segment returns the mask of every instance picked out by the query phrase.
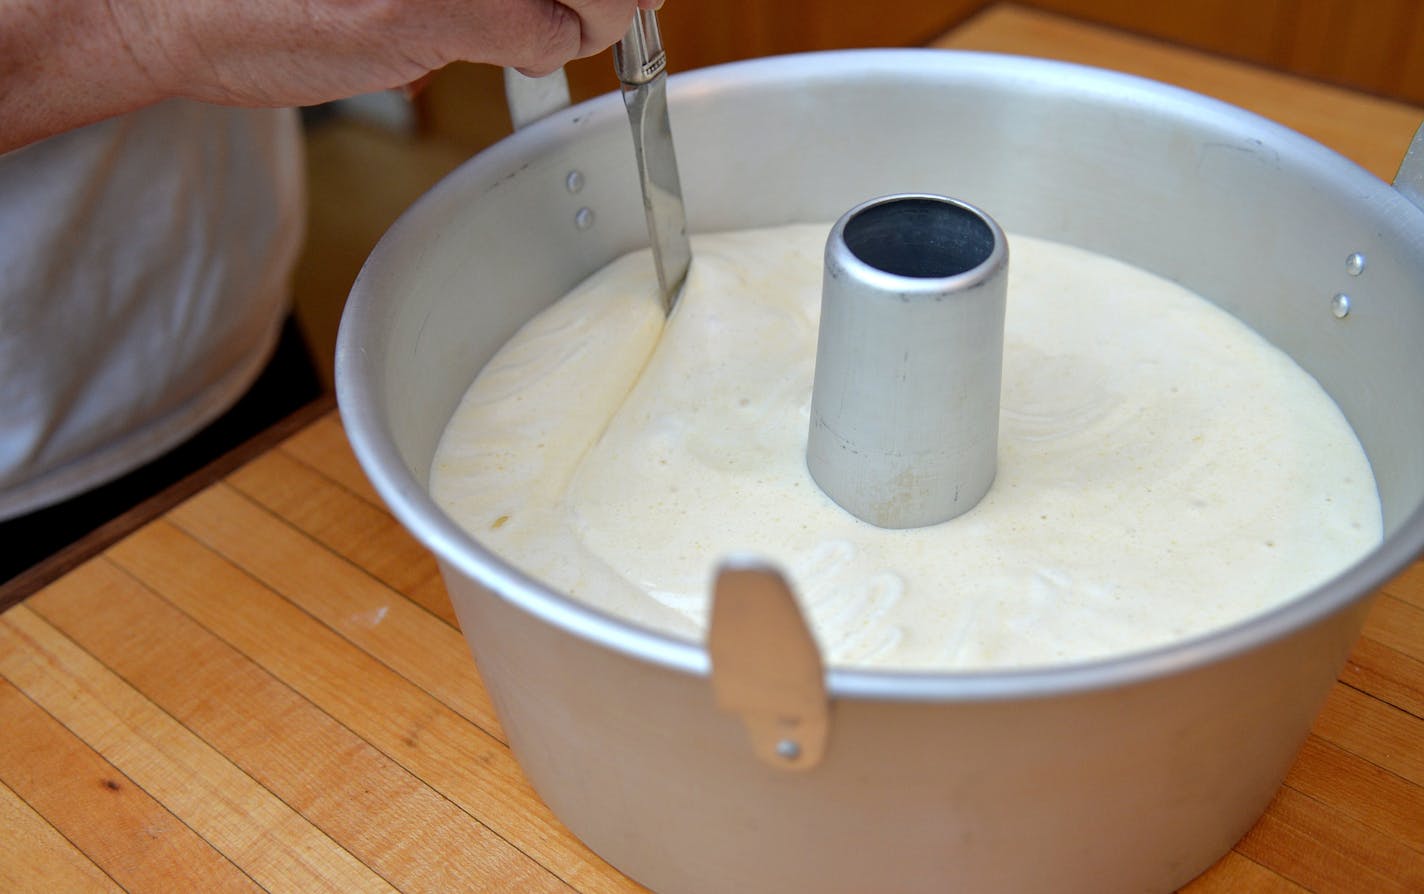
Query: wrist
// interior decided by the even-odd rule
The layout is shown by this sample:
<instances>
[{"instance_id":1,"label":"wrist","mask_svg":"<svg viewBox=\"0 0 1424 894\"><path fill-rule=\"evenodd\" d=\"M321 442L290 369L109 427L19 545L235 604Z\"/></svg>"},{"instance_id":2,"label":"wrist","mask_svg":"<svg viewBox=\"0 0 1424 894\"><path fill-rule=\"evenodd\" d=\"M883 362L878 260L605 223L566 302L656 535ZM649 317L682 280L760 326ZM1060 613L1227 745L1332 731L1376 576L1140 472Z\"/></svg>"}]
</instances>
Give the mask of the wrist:
<instances>
[{"instance_id":1,"label":"wrist","mask_svg":"<svg viewBox=\"0 0 1424 894\"><path fill-rule=\"evenodd\" d=\"M115 85L116 91L135 97L143 105L182 95L185 82L179 58L171 51L172 33L182 15L167 8L168 4L146 2L142 0L114 0L98 4L90 0L77 0L82 4L98 7L95 11L104 34L102 50L114 60L114 67L120 79Z\"/></svg>"},{"instance_id":2,"label":"wrist","mask_svg":"<svg viewBox=\"0 0 1424 894\"><path fill-rule=\"evenodd\" d=\"M109 10L126 4L100 3L89 0L0 0L0 69L0 119L6 123L0 131L0 152L156 102L165 95L118 33Z\"/></svg>"}]
</instances>

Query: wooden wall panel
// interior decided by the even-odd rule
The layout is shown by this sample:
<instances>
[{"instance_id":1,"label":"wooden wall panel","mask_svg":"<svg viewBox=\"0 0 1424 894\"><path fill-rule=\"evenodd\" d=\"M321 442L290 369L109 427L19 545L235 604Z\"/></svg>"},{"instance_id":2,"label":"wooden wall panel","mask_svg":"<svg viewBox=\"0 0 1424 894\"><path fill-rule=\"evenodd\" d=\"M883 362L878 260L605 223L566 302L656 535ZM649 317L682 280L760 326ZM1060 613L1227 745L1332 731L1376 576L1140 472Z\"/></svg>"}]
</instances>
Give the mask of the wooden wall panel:
<instances>
[{"instance_id":1,"label":"wooden wall panel","mask_svg":"<svg viewBox=\"0 0 1424 894\"><path fill-rule=\"evenodd\" d=\"M1418 104L1424 105L1424 0L1197 0L1191 3L1158 3L1141 0L1019 0L1019 4ZM659 16L673 72L764 55L844 47L921 45L991 4L990 0L902 0L892 6L860 0L668 0ZM499 72L486 66L454 65L440 74L420 102L429 129L474 152L508 132ZM617 88L607 53L567 66L576 101Z\"/></svg>"},{"instance_id":2,"label":"wooden wall panel","mask_svg":"<svg viewBox=\"0 0 1424 894\"><path fill-rule=\"evenodd\" d=\"M673 72L768 55L846 47L921 45L986 5L986 0L944 0L903 3L891 13L883 6L858 0L790 0L771 4L755 0L669 0L658 16ZM416 102L426 131L446 138L473 153L508 133L510 126L504 106L501 72L491 67L457 63L441 71ZM566 68L575 102L615 89L617 84L607 52L591 58L573 61Z\"/></svg>"},{"instance_id":3,"label":"wooden wall panel","mask_svg":"<svg viewBox=\"0 0 1424 894\"><path fill-rule=\"evenodd\" d=\"M892 4L851 0L820 0L812 3L771 3L761 5L761 14L771 19L769 31L776 39L773 45L779 52L858 47L899 46L924 44L984 6L984 0L903 0Z\"/></svg>"},{"instance_id":4,"label":"wooden wall panel","mask_svg":"<svg viewBox=\"0 0 1424 894\"><path fill-rule=\"evenodd\" d=\"M1283 23L1288 35L1281 55L1272 61L1284 69L1331 82L1351 85L1424 103L1424 77L1420 77L1420 60L1424 55L1424 4L1416 0L1372 0L1368 4L1346 0L1294 0L1294 20ZM1415 75L1407 74L1412 59Z\"/></svg>"},{"instance_id":5,"label":"wooden wall panel","mask_svg":"<svg viewBox=\"0 0 1424 894\"><path fill-rule=\"evenodd\" d=\"M1424 3L1419 3L1415 10L1413 26L1408 30L1409 38L1404 60L1397 75L1397 88L1391 94L1420 105L1424 105Z\"/></svg>"},{"instance_id":6,"label":"wooden wall panel","mask_svg":"<svg viewBox=\"0 0 1424 894\"><path fill-rule=\"evenodd\" d=\"M1197 0L1187 3L1143 2L1139 0L1027 0L1026 5L1062 14L1085 21L1105 24L1132 32L1240 58L1264 58L1277 51L1278 25L1295 0Z\"/></svg>"},{"instance_id":7,"label":"wooden wall panel","mask_svg":"<svg viewBox=\"0 0 1424 894\"><path fill-rule=\"evenodd\" d=\"M728 61L765 55L772 51L767 48L786 44L785 34L773 28L766 11L752 0L672 0L657 14L673 71L703 67ZM789 5L804 13L808 4L794 1ZM762 3L762 7L782 5Z\"/></svg>"},{"instance_id":8,"label":"wooden wall panel","mask_svg":"<svg viewBox=\"0 0 1424 894\"><path fill-rule=\"evenodd\" d=\"M1019 0L1023 4L1275 68L1279 70L1424 105L1424 0L1199 0L1193 3L1164 4L1127 0Z\"/></svg>"}]
</instances>

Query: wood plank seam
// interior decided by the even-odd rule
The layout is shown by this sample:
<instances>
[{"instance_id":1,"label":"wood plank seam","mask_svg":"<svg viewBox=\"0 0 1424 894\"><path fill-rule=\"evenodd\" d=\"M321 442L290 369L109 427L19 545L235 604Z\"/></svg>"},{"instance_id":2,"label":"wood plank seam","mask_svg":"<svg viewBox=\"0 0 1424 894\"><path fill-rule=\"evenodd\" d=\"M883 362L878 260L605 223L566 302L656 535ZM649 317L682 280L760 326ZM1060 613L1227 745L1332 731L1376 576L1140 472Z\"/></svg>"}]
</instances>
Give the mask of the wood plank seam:
<instances>
[{"instance_id":1,"label":"wood plank seam","mask_svg":"<svg viewBox=\"0 0 1424 894\"><path fill-rule=\"evenodd\" d=\"M486 821L407 764L399 755L383 747L329 711L300 689L294 686L245 650L191 614L123 566L101 557L101 561L109 562L114 568L147 592L166 603L215 638L222 641L270 678L359 740L386 757L445 801L522 855L572 891L580 890L561 873L527 850L519 843L490 826ZM239 565L234 565L237 571L285 601L292 603L284 594L273 589ZM330 631L330 626L313 616L302 607L293 603L292 607ZM444 706L444 701L410 681L405 680L427 697ZM201 543L201 547L216 555L224 562L233 563L219 551ZM368 653L333 629L336 635L363 654ZM491 737L497 747L508 753L508 745ZM375 656L369 656L393 673L400 675Z\"/></svg>"},{"instance_id":2,"label":"wood plank seam","mask_svg":"<svg viewBox=\"0 0 1424 894\"><path fill-rule=\"evenodd\" d=\"M323 468L312 463L299 451L292 447L292 441L303 435L306 431L299 431L281 442L278 447L282 453L308 468L360 500L364 501L389 515L391 510L378 495L372 501L372 494L365 493L344 483ZM346 427L337 419L335 423L345 442L347 450L350 450L350 442L346 435ZM362 467L362 475L366 475L366 470Z\"/></svg>"},{"instance_id":3,"label":"wood plank seam","mask_svg":"<svg viewBox=\"0 0 1424 894\"><path fill-rule=\"evenodd\" d=\"M14 605L125 536L145 523L160 516L187 497L269 449L274 442L278 443L332 412L335 405L335 395L323 395L257 435L238 445L210 464L193 472L119 516L105 523L87 535L7 582L0 583L0 612Z\"/></svg>"},{"instance_id":4,"label":"wood plank seam","mask_svg":"<svg viewBox=\"0 0 1424 894\"><path fill-rule=\"evenodd\" d=\"M1352 652L1339 679L1341 684L1371 696L1384 704L1401 712L1402 716L1412 723L1424 717L1424 663L1395 649L1393 645L1365 638L1358 643Z\"/></svg>"},{"instance_id":5,"label":"wood plank seam","mask_svg":"<svg viewBox=\"0 0 1424 894\"><path fill-rule=\"evenodd\" d=\"M1424 717L1408 708L1394 703L1388 699L1382 697L1370 690L1357 685L1344 679L1342 674L1342 678L1337 678L1337 684L1352 690L1384 707L1401 712L1417 720L1424 721Z\"/></svg>"},{"instance_id":6,"label":"wood plank seam","mask_svg":"<svg viewBox=\"0 0 1424 894\"><path fill-rule=\"evenodd\" d=\"M453 808L487 830L492 835L508 844L546 872L567 886L567 882L535 858L531 857L520 847L489 827L485 822L448 796L443 790L424 779L387 751L313 700L305 693L271 670L240 647L221 635L199 619L133 574L126 568L105 558L100 559L155 598L164 602L205 632L224 643L274 683L327 718L334 724L376 752L383 755ZM308 821L322 828L313 818L306 817ZM399 887L393 880L385 878L394 887ZM294 805L287 805L300 813ZM287 801L274 793L280 800Z\"/></svg>"},{"instance_id":7,"label":"wood plank seam","mask_svg":"<svg viewBox=\"0 0 1424 894\"><path fill-rule=\"evenodd\" d=\"M385 748L329 711L305 693L269 669L266 664L192 615L122 566L116 566L136 583L183 614L216 638L222 641L317 710L378 752L383 754L446 801L569 887L571 883L558 872L514 841L489 825L485 820L455 799L392 751ZM423 696L449 708L437 695L405 677L380 658L343 635L307 610L224 554L221 550L199 540L201 547L228 563L258 586L262 587L291 605L296 610L338 637L349 646L365 655L419 691ZM508 753L507 744L491 735L462 714L456 715L491 738L499 748Z\"/></svg>"},{"instance_id":8,"label":"wood plank seam","mask_svg":"<svg viewBox=\"0 0 1424 894\"><path fill-rule=\"evenodd\" d=\"M1276 892L1280 894L1311 894L1307 889L1285 877L1276 871L1233 848L1219 860L1201 874L1179 889L1179 894L1194 894L1198 891L1229 891Z\"/></svg>"},{"instance_id":9,"label":"wood plank seam","mask_svg":"<svg viewBox=\"0 0 1424 894\"><path fill-rule=\"evenodd\" d=\"M399 593L410 603L441 622L458 630L458 625L454 625L418 601L410 598L404 591L390 582L384 580L365 567L340 552L333 550L325 543L311 534L252 498L244 490L229 483L228 484L256 505L290 528L297 534L318 544L373 580L386 586L395 592ZM401 525L384 504L373 503L361 494L348 488L340 482L324 474L321 469L308 464L301 457L291 456L293 460L320 476L334 487L376 508L395 525ZM402 536L409 536L402 525L401 526Z\"/></svg>"},{"instance_id":10,"label":"wood plank seam","mask_svg":"<svg viewBox=\"0 0 1424 894\"><path fill-rule=\"evenodd\" d=\"M38 613L20 607L0 618L0 631L7 631L29 647L30 654L41 663L52 663L52 650L37 643L27 633L28 629L41 627L66 647L82 655L114 680L142 709L167 720L173 729L181 730L182 737L190 738L222 763L223 771L245 778L252 788L259 791L306 824L319 835L326 845L358 865L365 866L353 854L304 817L279 795L264 785L195 730L190 729L162 705L155 702L88 650L48 622ZM123 770L124 765L102 747L102 743L66 721L53 711L45 710L75 736L132 779L134 774ZM94 688L91 681L80 680L74 668L67 663L60 666L97 701L114 703L115 697L106 696ZM4 658L0 658L0 674L42 706L38 697L14 673L3 671ZM179 759L154 738L140 736L148 747L160 753L166 760L175 761ZM119 712L123 707L117 704L112 715L116 722L132 726ZM218 843L189 821L187 824L216 847ZM167 806L166 802L145 785L144 788L150 795ZM315 876L320 874L316 867L311 867ZM24 618L33 619L28 623L20 624ZM374 869L364 867L378 875Z\"/></svg>"},{"instance_id":11,"label":"wood plank seam","mask_svg":"<svg viewBox=\"0 0 1424 894\"><path fill-rule=\"evenodd\" d=\"M1417 891L1424 876L1419 870L1424 864L1416 860L1395 859L1390 866L1388 850L1400 844L1399 840L1368 825L1357 817L1347 816L1314 796L1283 785L1265 813L1236 847L1257 851L1266 862L1283 857L1290 858L1291 867L1279 870L1286 878L1311 890L1320 890L1307 876L1311 870L1309 862L1323 864L1326 871L1339 871L1341 863L1355 866L1351 890L1382 892L1388 889L1403 892ZM1337 836L1329 842L1320 835L1320 828L1339 829L1350 825L1378 836L1379 840L1361 843L1354 838ZM1294 836L1306 845L1299 853L1290 853L1289 840ZM1409 872L1390 872L1401 864L1413 871L1413 884L1405 877ZM1324 890L1347 890L1336 885L1327 884ZM1406 846L1410 858L1419 852ZM1302 856L1310 858L1305 863L1300 860ZM1276 833L1275 828L1290 834Z\"/></svg>"},{"instance_id":12,"label":"wood plank seam","mask_svg":"<svg viewBox=\"0 0 1424 894\"><path fill-rule=\"evenodd\" d=\"M343 558L350 564L368 574L371 578L404 595L408 600L448 626L458 630L458 624L432 610L428 605L415 598L396 582L387 579L362 565L343 550L335 547L330 540L322 538L315 532L290 520L256 497L239 483L230 478L226 483L296 531L319 543L330 552ZM328 475L320 468L309 463L302 457L283 451L284 456L321 479L333 488L375 509L395 528L399 529L399 536L409 538L409 534L383 503L372 501L362 494L347 487L339 480ZM424 545L419 545L419 549L430 556Z\"/></svg>"},{"instance_id":13,"label":"wood plank seam","mask_svg":"<svg viewBox=\"0 0 1424 894\"><path fill-rule=\"evenodd\" d=\"M502 728L493 728L481 717L472 715L469 708L453 704L427 685L411 676L410 672L395 666L370 645L354 639L327 618L319 615L301 601L290 597L278 582L271 580L232 553L231 544L223 542L220 537L208 536L185 523L182 514L171 514L168 521L211 552L240 571L251 580L277 595L354 648L365 654L433 699L454 711L489 736L502 743L506 741ZM453 640L460 643L460 662L472 672L478 672L462 635L438 616L397 590L391 589L356 562L327 550L317 541L262 505L251 500L237 490L220 482L209 488L206 494L213 495L230 493L268 522L281 525L291 533L291 539L331 558L343 569L352 571L376 586L385 594L393 596L408 608L417 610L417 616L439 622L442 630L453 635Z\"/></svg>"},{"instance_id":14,"label":"wood plank seam","mask_svg":"<svg viewBox=\"0 0 1424 894\"><path fill-rule=\"evenodd\" d=\"M1396 767L1383 764L1378 760L1360 751L1358 747L1329 732L1328 727L1341 721L1337 715L1344 713L1353 714L1374 712L1375 716L1368 718L1345 717L1351 727L1357 719L1370 719L1388 722L1395 720L1394 713L1402 714L1406 726L1415 727L1420 719L1346 683L1337 680L1321 711L1317 716L1312 730L1323 739L1385 771L1399 777L1414 787L1424 790L1424 761L1416 768L1419 778L1412 776ZM1348 699L1351 693L1364 699L1362 704L1337 705L1339 693L1344 693ZM1416 731L1424 734L1424 727Z\"/></svg>"},{"instance_id":15,"label":"wood plank seam","mask_svg":"<svg viewBox=\"0 0 1424 894\"><path fill-rule=\"evenodd\" d=\"M1294 783L1287 781L1282 783L1281 789L1286 790L1317 805L1322 813L1334 816L1344 815L1338 808L1310 792L1306 791ZM1389 836L1392 840L1424 857L1424 850L1406 841L1402 841L1388 830L1381 827L1362 818L1351 815L1350 819L1371 830L1385 836ZM1274 815L1269 808L1262 818ZM1232 847L1234 851L1241 846L1241 841Z\"/></svg>"},{"instance_id":16,"label":"wood plank seam","mask_svg":"<svg viewBox=\"0 0 1424 894\"><path fill-rule=\"evenodd\" d=\"M97 873L110 880L116 889L123 890L123 886L102 866L96 862L46 816L0 778L0 788L17 802L21 804L33 814L37 821L52 830L55 835L70 845L76 856L80 858Z\"/></svg>"},{"instance_id":17,"label":"wood plank seam","mask_svg":"<svg viewBox=\"0 0 1424 894\"><path fill-rule=\"evenodd\" d=\"M160 811L194 836L207 850L248 880L255 889L265 891L264 887L255 880L245 868L233 861L229 855L213 845L184 818L174 813L169 806L150 792L72 731L43 705L37 702L26 692L4 676L4 684L13 688L15 692L35 709L47 717L66 734L74 739L75 743L94 758L95 762L103 764L109 770L103 785L116 791L125 782L135 791L140 793ZM21 799L38 812L37 807L21 794ZM105 875L113 877L106 869ZM66 834L66 839L74 843Z\"/></svg>"},{"instance_id":18,"label":"wood plank seam","mask_svg":"<svg viewBox=\"0 0 1424 894\"><path fill-rule=\"evenodd\" d=\"M311 711L323 717L372 752L380 755L438 799L501 843L507 843L507 839L488 827L488 823L473 814L437 786L429 782L386 749L338 716L273 669L264 661L260 661L238 643L213 628L173 601L126 568L114 563L115 572L120 572L135 585L165 604L217 641L222 643L269 680L309 707ZM537 867L555 881L561 881L558 875L533 858L527 856L521 848L510 844L511 850L521 854L532 866ZM293 610L305 615L298 606L292 606ZM240 567L234 569L239 574L246 574ZM273 596L282 600L283 595L273 592ZM254 582L261 588L261 582Z\"/></svg>"},{"instance_id":19,"label":"wood plank seam","mask_svg":"<svg viewBox=\"0 0 1424 894\"><path fill-rule=\"evenodd\" d=\"M1312 733L1285 778L1285 786L1324 805L1334 814L1362 825L1405 846L1417 854L1424 854L1424 800L1418 787Z\"/></svg>"},{"instance_id":20,"label":"wood plank seam","mask_svg":"<svg viewBox=\"0 0 1424 894\"><path fill-rule=\"evenodd\" d=\"M1347 679L1343 675L1336 680L1341 684L1347 686L1388 706L1406 713L1418 719L1424 720L1424 716L1407 707L1364 686Z\"/></svg>"}]
</instances>

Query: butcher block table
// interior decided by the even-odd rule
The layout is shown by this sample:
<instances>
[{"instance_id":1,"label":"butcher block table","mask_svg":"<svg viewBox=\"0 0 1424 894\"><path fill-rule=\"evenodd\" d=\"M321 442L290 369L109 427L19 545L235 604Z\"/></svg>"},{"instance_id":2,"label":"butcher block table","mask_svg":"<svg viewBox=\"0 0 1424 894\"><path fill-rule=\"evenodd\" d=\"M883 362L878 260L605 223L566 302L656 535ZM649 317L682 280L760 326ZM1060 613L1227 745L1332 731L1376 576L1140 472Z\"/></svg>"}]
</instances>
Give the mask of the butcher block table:
<instances>
[{"instance_id":1,"label":"butcher block table","mask_svg":"<svg viewBox=\"0 0 1424 894\"><path fill-rule=\"evenodd\" d=\"M0 590L0 727L0 892L135 891L640 891L567 832L532 791L514 759L459 631L433 561L389 515L354 460L330 402L318 405ZM1191 892L1294 891L1424 892L1424 564L1417 563L1378 595L1359 643L1270 810L1233 851L1188 887ZM1424 111L1009 7L993 8L936 41L941 46L1017 52L1092 63L1182 84L1271 116L1342 151L1385 179L1390 179Z\"/></svg>"}]
</instances>

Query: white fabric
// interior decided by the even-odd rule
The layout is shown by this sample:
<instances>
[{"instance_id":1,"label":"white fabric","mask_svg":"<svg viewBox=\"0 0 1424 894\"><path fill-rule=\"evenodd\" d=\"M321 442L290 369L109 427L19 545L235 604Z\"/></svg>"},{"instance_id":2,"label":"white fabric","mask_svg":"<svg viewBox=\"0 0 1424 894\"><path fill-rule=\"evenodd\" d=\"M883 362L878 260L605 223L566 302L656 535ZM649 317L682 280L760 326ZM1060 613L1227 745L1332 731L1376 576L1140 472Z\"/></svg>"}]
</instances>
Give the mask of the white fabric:
<instances>
[{"instance_id":1,"label":"white fabric","mask_svg":"<svg viewBox=\"0 0 1424 894\"><path fill-rule=\"evenodd\" d=\"M304 195L301 136L293 110L242 110L171 101L0 155L0 519L21 515L99 485L161 455L222 413L249 387L269 357L288 307L288 277L302 238Z\"/></svg>"}]
</instances>

